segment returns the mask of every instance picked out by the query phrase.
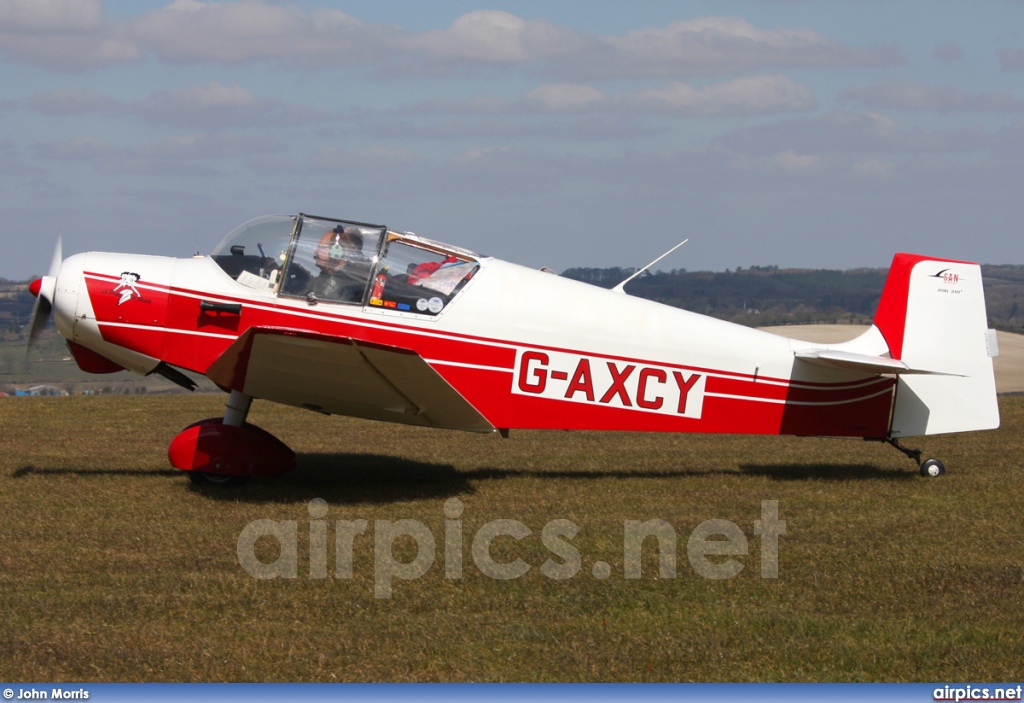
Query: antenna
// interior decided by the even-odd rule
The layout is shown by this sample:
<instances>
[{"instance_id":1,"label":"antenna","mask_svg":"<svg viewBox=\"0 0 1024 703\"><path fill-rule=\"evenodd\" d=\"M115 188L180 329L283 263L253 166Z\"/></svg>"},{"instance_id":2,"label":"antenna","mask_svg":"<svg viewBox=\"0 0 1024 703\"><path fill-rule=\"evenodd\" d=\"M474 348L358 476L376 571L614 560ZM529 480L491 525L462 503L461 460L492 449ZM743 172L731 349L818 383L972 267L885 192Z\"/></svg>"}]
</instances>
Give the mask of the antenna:
<instances>
[{"instance_id":1,"label":"antenna","mask_svg":"<svg viewBox=\"0 0 1024 703\"><path fill-rule=\"evenodd\" d=\"M638 270L611 290L619 293L626 294L623 287L629 282L660 261L689 241L688 237L645 266Z\"/></svg>"}]
</instances>

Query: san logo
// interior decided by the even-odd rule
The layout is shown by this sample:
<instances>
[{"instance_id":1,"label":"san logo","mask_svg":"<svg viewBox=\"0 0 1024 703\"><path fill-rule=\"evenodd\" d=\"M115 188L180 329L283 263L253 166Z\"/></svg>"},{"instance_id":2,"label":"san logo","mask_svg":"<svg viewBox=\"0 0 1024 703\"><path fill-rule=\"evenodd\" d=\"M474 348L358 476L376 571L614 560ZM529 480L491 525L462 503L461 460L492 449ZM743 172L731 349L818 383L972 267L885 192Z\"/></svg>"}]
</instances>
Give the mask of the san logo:
<instances>
[{"instance_id":1,"label":"san logo","mask_svg":"<svg viewBox=\"0 0 1024 703\"><path fill-rule=\"evenodd\" d=\"M932 277L941 279L942 283L947 284L958 284L960 281L960 277L958 273L954 272L950 269L944 269L931 276Z\"/></svg>"}]
</instances>

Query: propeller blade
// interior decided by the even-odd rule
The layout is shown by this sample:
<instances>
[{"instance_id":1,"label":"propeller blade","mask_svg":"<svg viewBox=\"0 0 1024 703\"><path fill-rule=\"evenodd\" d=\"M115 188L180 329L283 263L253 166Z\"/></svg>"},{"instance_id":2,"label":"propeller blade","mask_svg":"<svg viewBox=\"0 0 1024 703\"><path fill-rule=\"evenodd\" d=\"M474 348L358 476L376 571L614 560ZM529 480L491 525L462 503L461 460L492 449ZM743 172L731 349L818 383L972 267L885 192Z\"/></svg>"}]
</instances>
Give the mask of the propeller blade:
<instances>
[{"instance_id":1,"label":"propeller blade","mask_svg":"<svg viewBox=\"0 0 1024 703\"><path fill-rule=\"evenodd\" d=\"M30 321L29 330L25 352L26 356L33 347L41 332L49 320L52 309L52 303L42 295L36 298Z\"/></svg>"},{"instance_id":2,"label":"propeller blade","mask_svg":"<svg viewBox=\"0 0 1024 703\"><path fill-rule=\"evenodd\" d=\"M62 260L62 235L58 233L54 251L48 273L49 276L55 277L58 275Z\"/></svg>"},{"instance_id":3,"label":"propeller blade","mask_svg":"<svg viewBox=\"0 0 1024 703\"><path fill-rule=\"evenodd\" d=\"M62 263L62 238L59 232L47 276L30 284L30 290L36 298L30 320L25 351L26 358L49 319L52 311L56 280Z\"/></svg>"}]
</instances>

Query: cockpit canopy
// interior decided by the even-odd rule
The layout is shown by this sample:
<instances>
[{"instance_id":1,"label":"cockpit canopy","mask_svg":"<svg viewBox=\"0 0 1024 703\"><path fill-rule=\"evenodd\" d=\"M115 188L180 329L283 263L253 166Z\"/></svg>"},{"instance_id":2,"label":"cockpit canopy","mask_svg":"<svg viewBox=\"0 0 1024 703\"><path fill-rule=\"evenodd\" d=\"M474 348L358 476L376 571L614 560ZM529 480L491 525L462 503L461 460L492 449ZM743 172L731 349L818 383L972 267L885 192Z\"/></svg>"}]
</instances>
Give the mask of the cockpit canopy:
<instances>
[{"instance_id":1,"label":"cockpit canopy","mask_svg":"<svg viewBox=\"0 0 1024 703\"><path fill-rule=\"evenodd\" d=\"M472 252L406 233L391 232L384 226L300 214L296 216L266 216L247 222L229 234L212 252L212 259L230 276L242 285L283 297L304 299L310 304L325 303L372 306L377 308L430 316L439 314L478 271L480 257Z\"/></svg>"}]
</instances>

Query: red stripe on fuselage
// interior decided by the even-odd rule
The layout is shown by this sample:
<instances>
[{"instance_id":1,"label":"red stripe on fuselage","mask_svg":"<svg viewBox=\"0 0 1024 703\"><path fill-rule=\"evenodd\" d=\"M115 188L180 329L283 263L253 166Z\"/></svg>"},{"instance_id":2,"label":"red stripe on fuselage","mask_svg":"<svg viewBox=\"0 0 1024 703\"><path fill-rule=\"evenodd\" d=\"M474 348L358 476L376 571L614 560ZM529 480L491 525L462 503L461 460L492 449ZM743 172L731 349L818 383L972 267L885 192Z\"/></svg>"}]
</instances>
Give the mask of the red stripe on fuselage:
<instances>
[{"instance_id":1,"label":"red stripe on fuselage","mask_svg":"<svg viewBox=\"0 0 1024 703\"><path fill-rule=\"evenodd\" d=\"M337 308L324 310L156 285L141 286L139 291L155 300L161 292L166 303L165 328L125 322L102 296L107 296L118 278L90 273L85 276L104 340L202 374L241 334L251 327L284 327L415 350L496 427L834 435L885 436L893 379L873 378L835 383L797 381L515 342L353 315ZM623 402L623 389L600 389L593 404L510 392L515 379L517 348L577 354L623 364L674 369L706 377L701 417L648 412L641 407L614 407L611 402ZM201 300L242 304L240 316L200 311ZM362 308L353 306L352 311L361 314Z\"/></svg>"}]
</instances>

